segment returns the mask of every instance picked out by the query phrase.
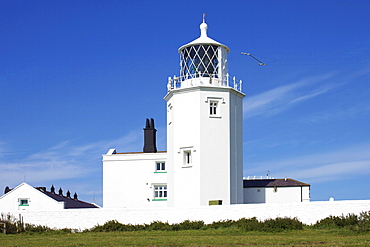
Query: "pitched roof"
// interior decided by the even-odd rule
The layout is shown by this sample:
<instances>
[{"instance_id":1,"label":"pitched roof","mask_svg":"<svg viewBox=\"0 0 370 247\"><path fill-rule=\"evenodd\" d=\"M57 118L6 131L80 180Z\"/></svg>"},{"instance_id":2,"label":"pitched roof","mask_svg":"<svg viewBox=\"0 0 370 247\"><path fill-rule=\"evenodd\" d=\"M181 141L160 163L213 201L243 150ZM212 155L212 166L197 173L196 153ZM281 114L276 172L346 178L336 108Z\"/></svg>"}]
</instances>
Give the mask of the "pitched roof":
<instances>
[{"instance_id":1,"label":"pitched roof","mask_svg":"<svg viewBox=\"0 0 370 247\"><path fill-rule=\"evenodd\" d=\"M66 209L79 208L99 208L99 206L95 204L90 203L78 200L76 194L75 197L76 199L58 194L53 192L46 191L46 187L34 187L24 182L19 185L13 189L7 189L5 194L0 197L0 199L6 196L16 190L20 187L23 186L27 186L30 188L34 189L43 194L56 201L60 202L64 202L64 208Z\"/></svg>"},{"instance_id":2,"label":"pitched roof","mask_svg":"<svg viewBox=\"0 0 370 247\"><path fill-rule=\"evenodd\" d=\"M254 187L295 187L306 186L310 186L309 184L298 181L293 179L288 178L286 179L244 179L243 182L243 188Z\"/></svg>"},{"instance_id":3,"label":"pitched roof","mask_svg":"<svg viewBox=\"0 0 370 247\"><path fill-rule=\"evenodd\" d=\"M47 191L40 190L42 193L57 201L61 202L65 202L65 209L80 208L98 208L98 206L94 204L89 203L68 197L54 193Z\"/></svg>"}]
</instances>

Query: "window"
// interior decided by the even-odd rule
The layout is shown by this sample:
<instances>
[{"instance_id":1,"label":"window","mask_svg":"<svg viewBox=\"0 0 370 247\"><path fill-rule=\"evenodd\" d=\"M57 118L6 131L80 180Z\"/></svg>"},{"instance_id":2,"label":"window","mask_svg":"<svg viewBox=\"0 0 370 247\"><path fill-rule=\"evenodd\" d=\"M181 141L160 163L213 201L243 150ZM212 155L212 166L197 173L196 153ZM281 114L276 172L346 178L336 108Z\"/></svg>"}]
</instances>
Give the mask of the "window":
<instances>
[{"instance_id":1,"label":"window","mask_svg":"<svg viewBox=\"0 0 370 247\"><path fill-rule=\"evenodd\" d=\"M210 115L217 115L217 108L218 102L216 101L210 101Z\"/></svg>"},{"instance_id":2,"label":"window","mask_svg":"<svg viewBox=\"0 0 370 247\"><path fill-rule=\"evenodd\" d=\"M19 199L19 206L29 206L29 204L27 203L29 203L28 199Z\"/></svg>"},{"instance_id":3,"label":"window","mask_svg":"<svg viewBox=\"0 0 370 247\"><path fill-rule=\"evenodd\" d=\"M152 200L167 200L167 185L154 185L154 199Z\"/></svg>"},{"instance_id":4,"label":"window","mask_svg":"<svg viewBox=\"0 0 370 247\"><path fill-rule=\"evenodd\" d=\"M205 102L207 105L209 110L208 111L209 117L212 118L220 118L222 117L221 112L221 104L225 104L225 102L223 98L219 97L207 97L205 101Z\"/></svg>"},{"instance_id":5,"label":"window","mask_svg":"<svg viewBox=\"0 0 370 247\"><path fill-rule=\"evenodd\" d=\"M184 150L184 165L190 165L192 162L191 152L190 150L186 150L185 152Z\"/></svg>"},{"instance_id":6,"label":"window","mask_svg":"<svg viewBox=\"0 0 370 247\"><path fill-rule=\"evenodd\" d=\"M154 172L159 173L165 173L166 171L165 162L156 162L156 171Z\"/></svg>"}]
</instances>

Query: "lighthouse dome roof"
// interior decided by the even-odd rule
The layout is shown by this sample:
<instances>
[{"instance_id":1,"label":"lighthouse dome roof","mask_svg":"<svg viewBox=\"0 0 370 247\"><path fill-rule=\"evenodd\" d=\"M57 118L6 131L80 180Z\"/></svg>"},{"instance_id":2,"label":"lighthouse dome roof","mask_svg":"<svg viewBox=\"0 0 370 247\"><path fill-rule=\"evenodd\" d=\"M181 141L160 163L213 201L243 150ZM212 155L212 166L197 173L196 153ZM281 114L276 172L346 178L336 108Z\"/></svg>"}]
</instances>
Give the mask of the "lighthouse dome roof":
<instances>
[{"instance_id":1,"label":"lighthouse dome roof","mask_svg":"<svg viewBox=\"0 0 370 247\"><path fill-rule=\"evenodd\" d=\"M200 25L200 29L201 33L200 37L191 42L180 47L178 51L180 52L180 51L186 47L192 46L195 45L206 44L220 46L226 49L228 53L230 51L228 47L227 46L220 43L207 36L207 31L208 27L203 18L203 22Z\"/></svg>"}]
</instances>

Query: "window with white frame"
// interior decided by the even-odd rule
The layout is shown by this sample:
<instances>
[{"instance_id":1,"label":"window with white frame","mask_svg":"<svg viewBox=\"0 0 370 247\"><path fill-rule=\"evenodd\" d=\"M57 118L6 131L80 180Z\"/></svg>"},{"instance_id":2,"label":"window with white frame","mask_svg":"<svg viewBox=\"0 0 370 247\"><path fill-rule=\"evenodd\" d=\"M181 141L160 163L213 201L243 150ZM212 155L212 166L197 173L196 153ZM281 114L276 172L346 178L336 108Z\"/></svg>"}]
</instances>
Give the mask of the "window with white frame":
<instances>
[{"instance_id":1,"label":"window with white frame","mask_svg":"<svg viewBox=\"0 0 370 247\"><path fill-rule=\"evenodd\" d=\"M207 97L205 101L208 105L209 110L208 111L209 117L212 118L221 118L221 104L225 104L224 99L220 97Z\"/></svg>"},{"instance_id":2,"label":"window with white frame","mask_svg":"<svg viewBox=\"0 0 370 247\"><path fill-rule=\"evenodd\" d=\"M161 184L163 185L154 185L154 199L167 199L167 185Z\"/></svg>"},{"instance_id":3,"label":"window with white frame","mask_svg":"<svg viewBox=\"0 0 370 247\"><path fill-rule=\"evenodd\" d=\"M210 101L209 105L210 111L210 115L212 116L216 116L218 113L218 108L217 110L218 104L218 102L216 101Z\"/></svg>"},{"instance_id":4,"label":"window with white frame","mask_svg":"<svg viewBox=\"0 0 370 247\"><path fill-rule=\"evenodd\" d=\"M159 161L161 162L156 162L156 170L155 170L157 173L166 172L166 166L164 161Z\"/></svg>"}]
</instances>

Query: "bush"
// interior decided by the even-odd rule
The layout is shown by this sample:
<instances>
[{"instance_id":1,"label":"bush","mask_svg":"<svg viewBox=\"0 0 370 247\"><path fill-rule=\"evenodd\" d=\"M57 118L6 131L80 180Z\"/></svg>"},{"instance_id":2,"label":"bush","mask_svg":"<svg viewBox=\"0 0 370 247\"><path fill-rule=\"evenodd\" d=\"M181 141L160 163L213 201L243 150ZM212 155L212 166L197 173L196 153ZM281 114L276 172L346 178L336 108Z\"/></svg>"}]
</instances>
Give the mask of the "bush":
<instances>
[{"instance_id":1,"label":"bush","mask_svg":"<svg viewBox=\"0 0 370 247\"><path fill-rule=\"evenodd\" d=\"M357 230L361 232L368 231L370 231L370 211L366 211L368 212L361 212L359 217L358 220L358 228Z\"/></svg>"},{"instance_id":2,"label":"bush","mask_svg":"<svg viewBox=\"0 0 370 247\"><path fill-rule=\"evenodd\" d=\"M353 214L349 214L346 216L330 216L316 222L316 223L313 228L324 229L343 228L345 227L349 228L353 228L353 227L358 225L359 220L357 215Z\"/></svg>"},{"instance_id":3,"label":"bush","mask_svg":"<svg viewBox=\"0 0 370 247\"><path fill-rule=\"evenodd\" d=\"M242 218L235 222L235 225L239 228L245 231L257 231L262 229L262 227L263 223L259 222L256 217L252 217L254 218L245 219L247 218Z\"/></svg>"},{"instance_id":4,"label":"bush","mask_svg":"<svg viewBox=\"0 0 370 247\"><path fill-rule=\"evenodd\" d=\"M281 218L279 217L275 219L269 219L264 221L262 225L260 230L265 231L269 231L276 232L274 231L293 230L302 230L303 228L303 223L301 222L296 218Z\"/></svg>"},{"instance_id":5,"label":"bush","mask_svg":"<svg viewBox=\"0 0 370 247\"><path fill-rule=\"evenodd\" d=\"M168 223L167 222L165 223L159 221L155 221L148 225L145 225L145 230L164 230L162 231L168 230L172 230L171 225Z\"/></svg>"},{"instance_id":6,"label":"bush","mask_svg":"<svg viewBox=\"0 0 370 247\"><path fill-rule=\"evenodd\" d=\"M106 223L102 225L98 225L94 227L87 231L98 232L108 232L119 231L123 231L125 230L125 226L117 221L118 220L110 220L112 221L107 221Z\"/></svg>"},{"instance_id":7,"label":"bush","mask_svg":"<svg viewBox=\"0 0 370 247\"><path fill-rule=\"evenodd\" d=\"M212 223L207 225L208 228L216 229L221 228L226 228L234 226L236 223L235 221L231 220L219 220L221 221L213 222Z\"/></svg>"},{"instance_id":8,"label":"bush","mask_svg":"<svg viewBox=\"0 0 370 247\"><path fill-rule=\"evenodd\" d=\"M192 221L186 220L182 222L179 225L179 229L182 230L195 230L200 229L205 226L203 221Z\"/></svg>"}]
</instances>

